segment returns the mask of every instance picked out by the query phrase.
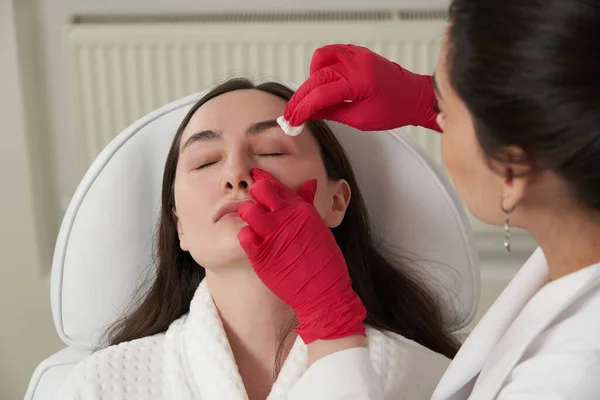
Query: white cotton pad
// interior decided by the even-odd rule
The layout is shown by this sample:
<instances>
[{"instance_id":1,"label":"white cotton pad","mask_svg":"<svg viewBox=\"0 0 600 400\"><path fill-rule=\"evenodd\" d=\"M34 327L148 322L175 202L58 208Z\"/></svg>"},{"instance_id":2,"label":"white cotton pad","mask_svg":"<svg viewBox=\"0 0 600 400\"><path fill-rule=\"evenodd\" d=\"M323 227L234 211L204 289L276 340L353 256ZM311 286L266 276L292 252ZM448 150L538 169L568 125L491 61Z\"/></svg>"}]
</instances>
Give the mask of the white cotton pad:
<instances>
[{"instance_id":1,"label":"white cotton pad","mask_svg":"<svg viewBox=\"0 0 600 400\"><path fill-rule=\"evenodd\" d=\"M286 135L292 136L296 136L300 134L304 127L304 124L295 127L291 126L287 120L282 116L277 118L277 122L280 126Z\"/></svg>"}]
</instances>

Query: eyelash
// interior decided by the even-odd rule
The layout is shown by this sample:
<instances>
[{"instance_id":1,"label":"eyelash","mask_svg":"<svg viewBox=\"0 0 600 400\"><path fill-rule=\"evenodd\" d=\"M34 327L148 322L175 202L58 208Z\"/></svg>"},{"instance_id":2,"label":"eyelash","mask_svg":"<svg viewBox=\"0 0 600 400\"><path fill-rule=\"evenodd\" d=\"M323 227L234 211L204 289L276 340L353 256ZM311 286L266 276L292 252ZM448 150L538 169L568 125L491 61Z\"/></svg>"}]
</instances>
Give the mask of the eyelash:
<instances>
[{"instance_id":1,"label":"eyelash","mask_svg":"<svg viewBox=\"0 0 600 400\"><path fill-rule=\"evenodd\" d=\"M259 156L270 157L276 157L286 155L283 153L261 153L263 154L258 154Z\"/></svg>"},{"instance_id":2,"label":"eyelash","mask_svg":"<svg viewBox=\"0 0 600 400\"><path fill-rule=\"evenodd\" d=\"M210 166L216 163L216 161L214 162L212 162L204 164L196 168L196 170L200 170Z\"/></svg>"},{"instance_id":3,"label":"eyelash","mask_svg":"<svg viewBox=\"0 0 600 400\"><path fill-rule=\"evenodd\" d=\"M267 157L276 157L283 156L286 154L284 153L265 153L261 154L257 154L260 156ZM198 170L200 170L208 167L216 163L217 161L213 162L212 162L204 164L196 168Z\"/></svg>"}]
</instances>

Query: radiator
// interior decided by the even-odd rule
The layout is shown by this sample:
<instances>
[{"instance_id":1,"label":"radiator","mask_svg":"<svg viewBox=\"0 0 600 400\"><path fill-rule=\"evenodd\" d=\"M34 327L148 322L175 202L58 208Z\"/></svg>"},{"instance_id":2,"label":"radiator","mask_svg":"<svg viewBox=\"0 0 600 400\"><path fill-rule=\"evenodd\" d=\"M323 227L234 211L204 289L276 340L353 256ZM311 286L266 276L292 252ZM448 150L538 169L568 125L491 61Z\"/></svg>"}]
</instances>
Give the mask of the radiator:
<instances>
[{"instance_id":1,"label":"radiator","mask_svg":"<svg viewBox=\"0 0 600 400\"><path fill-rule=\"evenodd\" d=\"M332 43L352 43L367 47L415 72L432 73L435 68L447 19L444 12L413 13L387 11L383 12L244 14L215 14L169 17L119 18L115 17L81 18L68 28L68 44L70 67L71 107L82 175L102 148L125 127L149 112L171 101L208 88L230 77L243 76L259 80L271 79L286 83L300 83L307 78L312 53L318 47ZM419 143L435 159L441 163L439 136L423 132L422 128L407 127L402 131ZM483 233L498 232L471 217L474 230ZM493 247L502 242L498 233L494 233Z\"/></svg>"},{"instance_id":2,"label":"radiator","mask_svg":"<svg viewBox=\"0 0 600 400\"><path fill-rule=\"evenodd\" d=\"M352 43L365 46L416 72L432 73L439 54L440 42L446 23L445 15L438 13L410 14L389 12L229 14L166 19L169 23L144 19L130 21L117 19L84 20L70 26L68 34L68 46L70 55L71 99L74 131L78 141L82 169L86 169L103 147L126 126L151 111L173 100L208 88L232 76L243 76L259 80L271 79L291 83L300 83L307 78L311 55L316 48L331 43ZM407 129L439 161L439 139L434 135L419 135L417 129Z\"/></svg>"}]
</instances>

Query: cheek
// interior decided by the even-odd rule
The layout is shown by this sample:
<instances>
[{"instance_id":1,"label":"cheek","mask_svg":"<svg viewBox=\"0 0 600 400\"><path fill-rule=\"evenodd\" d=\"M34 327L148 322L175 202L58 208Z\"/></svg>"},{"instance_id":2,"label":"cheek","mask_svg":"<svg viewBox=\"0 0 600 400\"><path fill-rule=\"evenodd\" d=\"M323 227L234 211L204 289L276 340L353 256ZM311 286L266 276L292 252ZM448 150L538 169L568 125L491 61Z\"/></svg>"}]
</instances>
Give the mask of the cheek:
<instances>
[{"instance_id":1,"label":"cheek","mask_svg":"<svg viewBox=\"0 0 600 400\"><path fill-rule=\"evenodd\" d=\"M210 191L206 189L209 185L202 185L190 179L185 178L176 181L174 190L175 202L178 215L181 221L182 226L186 235L192 234L197 230L201 231L209 221L212 208L211 195Z\"/></svg>"},{"instance_id":2,"label":"cheek","mask_svg":"<svg viewBox=\"0 0 600 400\"><path fill-rule=\"evenodd\" d=\"M476 140L475 133L467 127L456 131L447 126L442 137L442 155L447 169L457 191L473 215L487 223L495 223L495 213L501 194L501 178L491 171L483 156Z\"/></svg>"},{"instance_id":3,"label":"cheek","mask_svg":"<svg viewBox=\"0 0 600 400\"><path fill-rule=\"evenodd\" d=\"M476 148L473 144L473 140L470 136L470 133L464 127L456 129L448 123L442 137L442 155L444 163L455 186L460 195L465 201L471 210L474 205L472 199L476 197L475 193L478 189L477 171L481 168L480 162L478 159Z\"/></svg>"},{"instance_id":4,"label":"cheek","mask_svg":"<svg viewBox=\"0 0 600 400\"><path fill-rule=\"evenodd\" d=\"M464 169L463 164L466 160L460 156L461 152L461 141L457 134L450 129L446 129L442 135L441 146L443 161L450 175L457 185L461 180L462 170Z\"/></svg>"},{"instance_id":5,"label":"cheek","mask_svg":"<svg viewBox=\"0 0 600 400\"><path fill-rule=\"evenodd\" d=\"M485 166L479 154L479 149L473 125L467 111L461 107L453 109L453 119L446 117L443 122L444 128L444 132L442 135L442 156L446 167L459 193L466 199L478 186L478 174L480 174Z\"/></svg>"}]
</instances>

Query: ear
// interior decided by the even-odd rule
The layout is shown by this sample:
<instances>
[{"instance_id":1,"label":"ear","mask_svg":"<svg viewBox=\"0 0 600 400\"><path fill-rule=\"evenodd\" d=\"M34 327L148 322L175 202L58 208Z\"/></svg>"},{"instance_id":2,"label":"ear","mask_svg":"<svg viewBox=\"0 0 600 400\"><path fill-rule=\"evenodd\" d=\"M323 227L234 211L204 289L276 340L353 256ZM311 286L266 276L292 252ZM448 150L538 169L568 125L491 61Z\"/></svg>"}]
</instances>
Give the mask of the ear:
<instances>
[{"instance_id":1,"label":"ear","mask_svg":"<svg viewBox=\"0 0 600 400\"><path fill-rule=\"evenodd\" d=\"M172 213L173 220L177 230L180 243L180 248L184 251L189 251L189 248L186 243L184 234L181 222L177 214L175 208L174 210L173 208Z\"/></svg>"},{"instance_id":2,"label":"ear","mask_svg":"<svg viewBox=\"0 0 600 400\"><path fill-rule=\"evenodd\" d=\"M329 189L332 196L332 200L324 220L330 228L334 228L340 225L343 220L347 208L351 198L351 190L349 184L344 179L329 183Z\"/></svg>"},{"instance_id":3,"label":"ear","mask_svg":"<svg viewBox=\"0 0 600 400\"><path fill-rule=\"evenodd\" d=\"M501 205L505 210L513 210L525 197L534 177L528 174L532 167L526 162L527 157L523 150L514 146L505 149L505 157L506 161L498 168L504 178L503 181Z\"/></svg>"}]
</instances>

